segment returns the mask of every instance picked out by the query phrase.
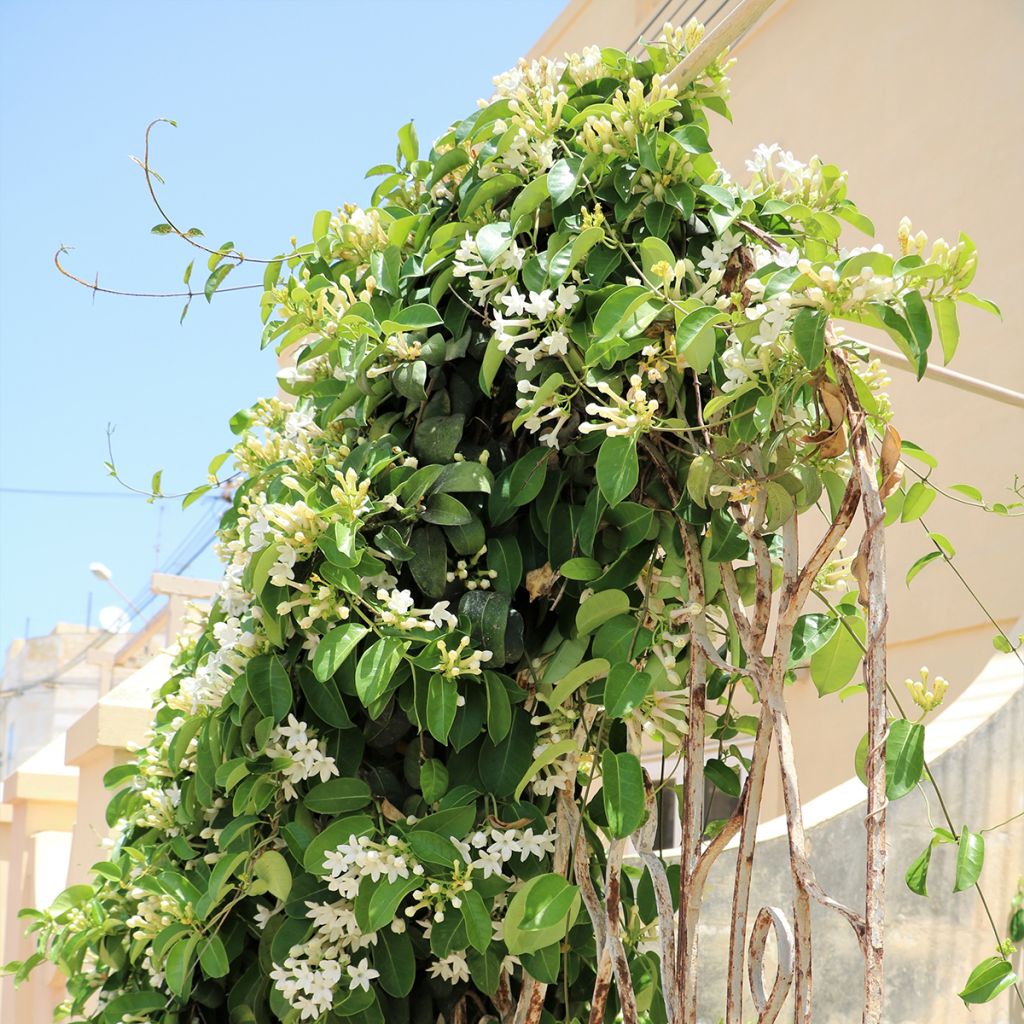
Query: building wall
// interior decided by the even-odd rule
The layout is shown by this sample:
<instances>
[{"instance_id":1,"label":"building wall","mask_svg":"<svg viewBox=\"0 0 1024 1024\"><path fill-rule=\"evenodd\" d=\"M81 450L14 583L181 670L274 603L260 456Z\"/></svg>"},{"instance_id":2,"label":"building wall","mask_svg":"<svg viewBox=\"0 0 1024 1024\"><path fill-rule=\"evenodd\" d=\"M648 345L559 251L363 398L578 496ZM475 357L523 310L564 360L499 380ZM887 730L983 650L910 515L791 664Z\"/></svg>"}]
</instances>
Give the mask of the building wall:
<instances>
[{"instance_id":1,"label":"building wall","mask_svg":"<svg viewBox=\"0 0 1024 1024\"><path fill-rule=\"evenodd\" d=\"M0 778L5 777L48 742L55 735L66 729L93 705L104 688L103 665L96 659L122 646L129 637L124 634L111 634L77 625L58 623L48 635L14 640L7 651L1 689L12 695L0 698ZM120 671L116 677L123 678L125 671Z\"/></svg>"},{"instance_id":2,"label":"building wall","mask_svg":"<svg viewBox=\"0 0 1024 1024\"><path fill-rule=\"evenodd\" d=\"M1003 322L972 308L960 307L961 341L953 369L1019 391L1024 390L1024 291L1018 284L1017 242L1008 227L1019 215L1012 199L1024 160L1024 135L1008 128L1012 112L1024 110L1024 76L1020 72L1019 48L1024 40L1024 5L1017 0L990 0L969 8L952 0L781 0L736 47L732 81L732 125L712 115L712 139L718 159L739 180L745 180L744 159L758 143L776 141L804 161L815 153L849 170L849 194L876 224L877 238L893 249L899 218L909 214L917 228L953 240L964 229L978 245L981 265L972 289L1002 306ZM951 681L951 699L970 684L992 653L993 626L951 570L933 563L907 589L905 571L929 546L924 530L916 522L887 531L890 584L889 674L897 689L923 665ZM891 369L895 424L903 436L929 449L940 461L933 479L940 487L963 482L977 485L993 501L1014 501L1007 489L1021 466L1024 411L927 379L917 384L910 373ZM958 550L956 565L1002 627L1008 630L1024 609L1024 532L1021 519L1003 519L939 498L925 518L929 528L947 535ZM819 700L812 684L804 678L788 690L803 797L811 798L850 777L854 750L866 727L863 698ZM595 43L626 48L661 5L613 0L572 0L529 54L556 56ZM779 780L769 780L765 812L783 813ZM712 13L719 3L669 3L667 14L682 6L681 23L699 6ZM850 333L891 348L889 339L851 325ZM852 230L846 244L865 244Z\"/></svg>"}]
</instances>

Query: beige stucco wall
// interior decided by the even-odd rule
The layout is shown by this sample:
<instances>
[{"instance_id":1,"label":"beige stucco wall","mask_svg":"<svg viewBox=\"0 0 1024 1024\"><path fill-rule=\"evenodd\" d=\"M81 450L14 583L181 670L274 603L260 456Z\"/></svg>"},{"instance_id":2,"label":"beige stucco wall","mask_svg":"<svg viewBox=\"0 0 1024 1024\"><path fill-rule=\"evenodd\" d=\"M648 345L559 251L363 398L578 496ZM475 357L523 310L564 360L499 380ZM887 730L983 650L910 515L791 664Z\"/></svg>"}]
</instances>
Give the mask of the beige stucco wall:
<instances>
[{"instance_id":1,"label":"beige stucco wall","mask_svg":"<svg viewBox=\"0 0 1024 1024\"><path fill-rule=\"evenodd\" d=\"M962 338L954 369L1017 390L1024 391L1024 297L1012 229L1024 227L1012 196L1024 164L1024 135L1011 124L1024 108L1024 81L1018 52L1024 40L1024 5L1017 0L990 0L971 6L952 0L782 0L737 47L732 79L732 125L713 116L712 137L718 158L737 179L745 178L744 160L757 143L776 141L803 160L816 153L849 170L849 194L875 222L878 238L892 249L898 220L906 214L932 237L954 238L965 229L977 244L982 261L973 289L1002 305L1003 323L972 308L961 307ZM923 665L951 680L953 698L972 681L992 653L993 628L951 570L933 564L908 589L903 582L907 568L929 548L925 532L915 523L888 532L891 583L890 678L899 685ZM908 372L891 371L895 422L902 435L930 450L940 461L934 479L937 484L973 483L993 500L1006 500L1015 470L1024 472L1024 412L925 378L919 385ZM948 535L958 550L957 565L1004 629L1024 610L1024 520L1004 520L938 499L925 519L931 529ZM863 699L819 701L812 685L803 679L788 691L804 795L811 798L850 776L854 749L864 731ZM660 6L637 0L572 0L530 54L557 56L593 43L625 47ZM766 793L766 813L782 813L781 791L776 781ZM848 245L865 243L851 232ZM887 337L870 339L891 348Z\"/></svg>"}]
</instances>

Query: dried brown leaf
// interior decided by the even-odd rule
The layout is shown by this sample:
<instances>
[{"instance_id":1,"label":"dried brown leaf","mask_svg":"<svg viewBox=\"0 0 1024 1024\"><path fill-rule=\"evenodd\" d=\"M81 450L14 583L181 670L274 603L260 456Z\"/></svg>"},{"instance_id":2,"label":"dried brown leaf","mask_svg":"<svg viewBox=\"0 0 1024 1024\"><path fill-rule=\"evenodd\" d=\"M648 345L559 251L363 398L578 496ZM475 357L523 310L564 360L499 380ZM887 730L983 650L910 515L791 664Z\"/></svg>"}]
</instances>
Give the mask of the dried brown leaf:
<instances>
[{"instance_id":1,"label":"dried brown leaf","mask_svg":"<svg viewBox=\"0 0 1024 1024\"><path fill-rule=\"evenodd\" d=\"M545 563L544 565L527 573L525 584L531 602L541 597L545 597L549 595L559 577L558 573L552 569L550 563Z\"/></svg>"}]
</instances>

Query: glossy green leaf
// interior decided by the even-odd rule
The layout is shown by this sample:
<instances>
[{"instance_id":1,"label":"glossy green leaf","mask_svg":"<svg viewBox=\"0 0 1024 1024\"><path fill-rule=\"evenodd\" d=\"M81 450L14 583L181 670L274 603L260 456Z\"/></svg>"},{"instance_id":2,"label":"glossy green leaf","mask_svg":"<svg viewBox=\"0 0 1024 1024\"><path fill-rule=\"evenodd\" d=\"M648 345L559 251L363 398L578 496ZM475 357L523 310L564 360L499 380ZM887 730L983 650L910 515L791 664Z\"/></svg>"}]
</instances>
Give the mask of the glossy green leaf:
<instances>
[{"instance_id":1,"label":"glossy green leaf","mask_svg":"<svg viewBox=\"0 0 1024 1024\"><path fill-rule=\"evenodd\" d=\"M254 702L263 715L271 717L277 722L282 721L292 706L292 687L282 660L276 655L269 654L254 657L248 663L245 674L247 687Z\"/></svg>"},{"instance_id":2,"label":"glossy green leaf","mask_svg":"<svg viewBox=\"0 0 1024 1024\"><path fill-rule=\"evenodd\" d=\"M618 615L628 612L630 605L629 598L622 590L606 590L592 595L580 605L576 618L576 628L582 634L591 633L606 621Z\"/></svg>"},{"instance_id":3,"label":"glossy green leaf","mask_svg":"<svg viewBox=\"0 0 1024 1024\"><path fill-rule=\"evenodd\" d=\"M548 172L546 180L548 192L554 205L558 205L567 200L575 190L582 162L576 157L558 159Z\"/></svg>"},{"instance_id":4,"label":"glossy green leaf","mask_svg":"<svg viewBox=\"0 0 1024 1024\"><path fill-rule=\"evenodd\" d=\"M823 361L825 352L825 328L827 321L827 315L824 310L816 310L806 306L799 311L793 322L792 329L794 346L808 368L812 370L817 369Z\"/></svg>"},{"instance_id":5,"label":"glossy green leaf","mask_svg":"<svg viewBox=\"0 0 1024 1024\"><path fill-rule=\"evenodd\" d=\"M615 665L609 670L604 689L604 702L606 713L610 718L626 718L642 703L650 688L652 680L649 673L638 671L629 663Z\"/></svg>"},{"instance_id":6,"label":"glossy green leaf","mask_svg":"<svg viewBox=\"0 0 1024 1024\"><path fill-rule=\"evenodd\" d=\"M961 892L975 885L980 877L984 862L985 854L985 840L981 833L971 832L965 825L961 832L958 843L955 880L953 892Z\"/></svg>"},{"instance_id":7,"label":"glossy green leaf","mask_svg":"<svg viewBox=\"0 0 1024 1024\"><path fill-rule=\"evenodd\" d=\"M615 838L625 838L633 833L643 822L646 816L644 787L642 769L639 761L633 754L625 753L618 754L606 749L602 754L601 763L602 797L609 835Z\"/></svg>"},{"instance_id":8,"label":"glossy green leaf","mask_svg":"<svg viewBox=\"0 0 1024 1024\"><path fill-rule=\"evenodd\" d=\"M912 791L921 779L924 767L925 727L920 723L911 722L905 719L897 719L890 724L886 742L885 756L886 764L886 795L890 801L899 799Z\"/></svg>"},{"instance_id":9,"label":"glossy green leaf","mask_svg":"<svg viewBox=\"0 0 1024 1024\"><path fill-rule=\"evenodd\" d=\"M960 333L955 300L951 299L932 299L934 318L937 326L945 364L949 363L955 355L959 343Z\"/></svg>"},{"instance_id":10,"label":"glossy green leaf","mask_svg":"<svg viewBox=\"0 0 1024 1024\"><path fill-rule=\"evenodd\" d=\"M455 682L436 673L430 677L428 688L426 722L428 731L441 744L446 743L456 714L458 697L458 691Z\"/></svg>"},{"instance_id":11,"label":"glossy green leaf","mask_svg":"<svg viewBox=\"0 0 1024 1024\"><path fill-rule=\"evenodd\" d=\"M396 933L386 926L377 932L376 941L372 948L373 966L379 973L379 984L386 993L395 998L405 998L412 991L416 974L416 959L409 932Z\"/></svg>"},{"instance_id":12,"label":"glossy green leaf","mask_svg":"<svg viewBox=\"0 0 1024 1024\"><path fill-rule=\"evenodd\" d=\"M917 481L909 489L905 498L901 515L901 521L905 523L919 519L927 512L938 493L930 485L923 481Z\"/></svg>"},{"instance_id":13,"label":"glossy green leaf","mask_svg":"<svg viewBox=\"0 0 1024 1024\"><path fill-rule=\"evenodd\" d=\"M359 623L349 622L330 628L318 645L312 661L313 672L318 681L323 682L332 677L355 649L359 642L368 632L368 628Z\"/></svg>"},{"instance_id":14,"label":"glossy green leaf","mask_svg":"<svg viewBox=\"0 0 1024 1024\"><path fill-rule=\"evenodd\" d=\"M639 467L636 442L633 438L626 436L612 436L605 439L602 443L598 455L596 467L598 485L609 506L614 507L626 498L636 487L639 476Z\"/></svg>"},{"instance_id":15,"label":"glossy green leaf","mask_svg":"<svg viewBox=\"0 0 1024 1024\"><path fill-rule=\"evenodd\" d=\"M862 644L866 635L866 628L863 618L847 616L829 641L811 656L810 667L811 675L820 696L839 691L850 683L856 673L862 657L861 645L850 634L851 629Z\"/></svg>"},{"instance_id":16,"label":"glossy green leaf","mask_svg":"<svg viewBox=\"0 0 1024 1024\"><path fill-rule=\"evenodd\" d=\"M303 803L309 810L334 816L343 815L360 809L369 804L371 798L370 787L362 780L357 778L339 777L315 784L304 797Z\"/></svg>"},{"instance_id":17,"label":"glossy green leaf","mask_svg":"<svg viewBox=\"0 0 1024 1024\"><path fill-rule=\"evenodd\" d=\"M355 674L355 686L357 694L365 707L371 705L388 690L403 654L403 644L393 637L381 637L359 658Z\"/></svg>"},{"instance_id":18,"label":"glossy green leaf","mask_svg":"<svg viewBox=\"0 0 1024 1024\"><path fill-rule=\"evenodd\" d=\"M966 1005L982 1004L990 1001L1014 984L1018 979L1010 963L999 956L991 956L979 963L971 973L959 996Z\"/></svg>"}]
</instances>

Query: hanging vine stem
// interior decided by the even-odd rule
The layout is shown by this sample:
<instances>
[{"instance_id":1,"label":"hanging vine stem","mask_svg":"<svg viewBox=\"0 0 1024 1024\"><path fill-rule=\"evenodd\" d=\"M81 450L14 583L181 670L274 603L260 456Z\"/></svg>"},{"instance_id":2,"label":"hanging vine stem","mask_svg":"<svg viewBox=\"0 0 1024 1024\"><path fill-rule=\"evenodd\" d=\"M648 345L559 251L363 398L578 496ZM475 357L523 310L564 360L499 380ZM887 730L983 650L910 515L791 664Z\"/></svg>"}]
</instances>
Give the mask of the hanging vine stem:
<instances>
[{"instance_id":1,"label":"hanging vine stem","mask_svg":"<svg viewBox=\"0 0 1024 1024\"><path fill-rule=\"evenodd\" d=\"M244 262L268 265L304 255L301 250L294 250L290 253L268 259L245 256L242 252L236 249L227 250L210 248L196 241L190 231L183 231L174 223L161 204L156 194L153 182L154 177L163 184L163 180L150 166L149 160L150 150L150 135L155 126L162 123L177 127L177 122L168 118L156 118L148 124L145 133L144 156L142 160L132 156L133 161L141 167L145 176L147 188L152 201L172 233L176 235L191 246L209 255L214 255L236 260L239 266Z\"/></svg>"},{"instance_id":2,"label":"hanging vine stem","mask_svg":"<svg viewBox=\"0 0 1024 1024\"><path fill-rule=\"evenodd\" d=\"M107 294L121 297L160 298L186 298L190 301L204 293L193 291L190 287L188 291L179 292L145 292L121 290L102 287L98 285L98 272L94 281L90 282L77 276L68 270L61 262L61 257L72 250L71 246L60 245L54 255L54 263L59 272L64 276L96 294ZM263 290L263 284L252 284L226 287L217 289L218 293L246 291L257 289Z\"/></svg>"}]
</instances>

